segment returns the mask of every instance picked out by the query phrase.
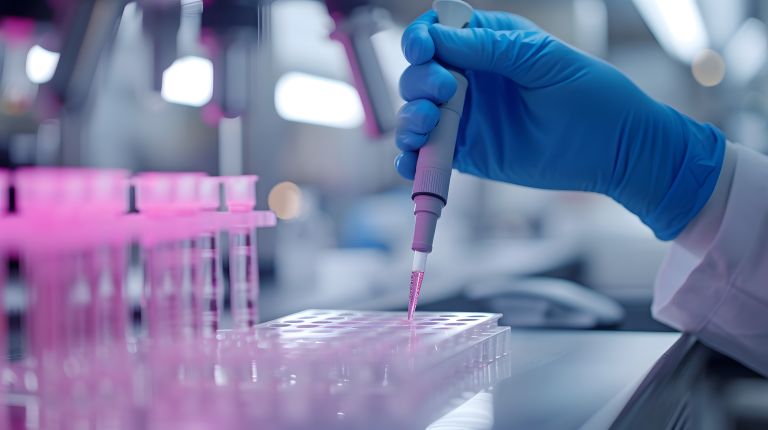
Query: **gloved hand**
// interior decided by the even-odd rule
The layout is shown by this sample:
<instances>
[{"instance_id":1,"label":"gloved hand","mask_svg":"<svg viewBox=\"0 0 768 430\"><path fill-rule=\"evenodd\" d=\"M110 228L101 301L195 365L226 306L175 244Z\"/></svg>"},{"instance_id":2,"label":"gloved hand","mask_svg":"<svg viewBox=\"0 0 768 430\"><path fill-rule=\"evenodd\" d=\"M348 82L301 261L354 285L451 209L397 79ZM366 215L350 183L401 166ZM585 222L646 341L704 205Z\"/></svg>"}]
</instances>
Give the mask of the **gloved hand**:
<instances>
[{"instance_id":1,"label":"gloved hand","mask_svg":"<svg viewBox=\"0 0 768 430\"><path fill-rule=\"evenodd\" d=\"M667 106L652 100L619 71L606 63L574 49L543 31L526 19L508 13L476 11L468 29L455 29L436 24L436 13L429 11L416 20L405 30L402 41L403 52L411 65L401 76L400 93L407 102L400 110L395 142L403 152L396 160L397 171L406 178L413 178L418 151L439 119L438 105L448 100L456 90L456 81L442 65L447 65L463 72L469 83L455 151L454 167L460 171L485 178L545 189L590 191L609 195L641 218L660 239L671 239L677 236L706 203L717 181L724 154L725 141L722 133L711 125L701 124Z\"/></svg>"}]
</instances>

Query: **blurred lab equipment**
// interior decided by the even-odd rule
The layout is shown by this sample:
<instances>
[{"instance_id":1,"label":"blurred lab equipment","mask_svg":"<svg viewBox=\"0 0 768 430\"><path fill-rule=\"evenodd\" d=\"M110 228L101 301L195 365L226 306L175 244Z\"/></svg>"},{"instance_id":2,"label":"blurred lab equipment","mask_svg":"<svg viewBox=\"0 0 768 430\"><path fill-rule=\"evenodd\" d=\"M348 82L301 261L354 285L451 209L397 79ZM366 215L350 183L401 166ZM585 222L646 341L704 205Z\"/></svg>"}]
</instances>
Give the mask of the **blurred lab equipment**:
<instances>
[{"instance_id":1,"label":"blurred lab equipment","mask_svg":"<svg viewBox=\"0 0 768 430\"><path fill-rule=\"evenodd\" d=\"M394 102L390 96L388 88L381 84L384 80L384 76L380 62L376 55L371 36L382 29L382 21L386 22L386 10L372 5L366 0L326 0L325 2L329 15L334 19L335 27L330 36L343 45L351 70L354 83L360 97L365 115L365 130L371 137L378 137L386 134L395 128Z\"/></svg>"},{"instance_id":2,"label":"blurred lab equipment","mask_svg":"<svg viewBox=\"0 0 768 430\"><path fill-rule=\"evenodd\" d=\"M555 278L533 277L518 279L480 278L467 288L467 295L470 299L487 301L489 308L502 312L504 324L516 327L540 327L582 329L615 327L623 322L625 312L621 305L611 298L570 281Z\"/></svg>"},{"instance_id":3,"label":"blurred lab equipment","mask_svg":"<svg viewBox=\"0 0 768 430\"><path fill-rule=\"evenodd\" d=\"M40 108L44 117L60 119L59 145L62 149L57 155L57 163L67 165L78 165L83 157L84 122L88 113L86 105L93 86L93 77L107 47L112 44L121 15L127 2L123 0L97 0L84 2L74 1L48 2L51 11L50 22L52 30L49 34L53 50L59 54L50 82L45 84L41 93Z\"/></svg>"},{"instance_id":4,"label":"blurred lab equipment","mask_svg":"<svg viewBox=\"0 0 768 430\"><path fill-rule=\"evenodd\" d=\"M203 41L213 58L214 69L213 100L217 110L226 118L235 118L245 115L249 106L249 99L252 79L254 75L254 50L258 49L269 29L268 10L268 2L262 0L247 2L232 0L218 0L208 3L203 9L201 25Z\"/></svg>"}]
</instances>

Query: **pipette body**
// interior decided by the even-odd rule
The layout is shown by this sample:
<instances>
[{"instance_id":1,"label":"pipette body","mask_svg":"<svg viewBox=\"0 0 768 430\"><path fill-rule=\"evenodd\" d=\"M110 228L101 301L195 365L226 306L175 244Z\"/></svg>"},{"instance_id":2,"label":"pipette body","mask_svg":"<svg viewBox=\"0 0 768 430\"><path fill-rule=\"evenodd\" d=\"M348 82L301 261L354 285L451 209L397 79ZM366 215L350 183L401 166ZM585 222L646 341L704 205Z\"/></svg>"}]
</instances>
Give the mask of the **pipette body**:
<instances>
[{"instance_id":1,"label":"pipette body","mask_svg":"<svg viewBox=\"0 0 768 430\"><path fill-rule=\"evenodd\" d=\"M427 255L431 252L437 223L447 202L456 140L467 87L467 80L460 72L449 70L456 80L457 84L456 92L450 100L440 106L440 121L430 133L429 140L419 151L413 187L412 198L414 202L415 225L412 247L414 253L414 262L412 271L408 318L411 319L419 296ZM435 0L432 7L438 14L439 22L444 25L459 28L464 27L470 20L472 13L472 7L460 0Z\"/></svg>"}]
</instances>

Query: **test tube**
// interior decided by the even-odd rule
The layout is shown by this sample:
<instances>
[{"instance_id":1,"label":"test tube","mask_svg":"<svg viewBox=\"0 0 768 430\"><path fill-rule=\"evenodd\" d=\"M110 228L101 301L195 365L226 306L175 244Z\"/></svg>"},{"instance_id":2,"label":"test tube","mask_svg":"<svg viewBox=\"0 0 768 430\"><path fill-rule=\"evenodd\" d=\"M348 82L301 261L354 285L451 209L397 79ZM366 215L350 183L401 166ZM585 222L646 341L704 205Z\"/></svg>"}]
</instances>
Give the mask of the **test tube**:
<instances>
[{"instance_id":1,"label":"test tube","mask_svg":"<svg viewBox=\"0 0 768 430\"><path fill-rule=\"evenodd\" d=\"M8 172L4 170L0 169L0 216L5 215L9 202L9 194L10 176Z\"/></svg>"},{"instance_id":2,"label":"test tube","mask_svg":"<svg viewBox=\"0 0 768 430\"><path fill-rule=\"evenodd\" d=\"M200 203L198 198L199 182L206 175L202 173L165 173L155 172L139 174L135 179L137 209L146 215L147 221L143 237L143 249L145 272L145 287L147 327L150 337L176 337L190 333L192 326L193 305L190 299L193 294L192 280L194 276L192 252L194 230L191 216L200 210Z\"/></svg>"},{"instance_id":3,"label":"test tube","mask_svg":"<svg viewBox=\"0 0 768 430\"><path fill-rule=\"evenodd\" d=\"M7 250L2 242L0 242L0 373L5 374L8 366L7 335L7 317L4 297L5 293L7 270ZM9 177L6 171L0 169L0 237L8 237L5 215L8 196ZM9 428L7 410L6 390L4 386L0 391L0 428Z\"/></svg>"},{"instance_id":4,"label":"test tube","mask_svg":"<svg viewBox=\"0 0 768 430\"><path fill-rule=\"evenodd\" d=\"M127 212L128 194L128 172L121 169L91 169L89 173L87 202L82 209L95 245L87 254L88 277L91 288L91 294L94 299L93 318L95 325L95 338L102 347L125 340L129 310L124 301L124 284L126 268L126 239L120 217Z\"/></svg>"},{"instance_id":5,"label":"test tube","mask_svg":"<svg viewBox=\"0 0 768 430\"><path fill-rule=\"evenodd\" d=\"M28 292L35 306L30 306L30 325L41 333L31 332L30 352L39 355L49 350L67 350L74 345L79 345L90 337L92 326L89 322L91 298L87 286L83 281L85 268L74 254L74 246L80 236L82 225L77 223L77 207L83 207L86 181L83 169L30 168L17 170L14 179L17 192L17 208L27 229L27 250L23 264L29 279L33 281Z\"/></svg>"},{"instance_id":6,"label":"test tube","mask_svg":"<svg viewBox=\"0 0 768 430\"><path fill-rule=\"evenodd\" d=\"M257 252L255 227L246 220L235 215L229 227L229 270L231 309L234 329L247 329L258 323L258 300L259 288ZM244 175L242 176L232 176L224 178L226 202L229 212L234 215L252 212L256 203L256 191L255 187L258 177L254 175Z\"/></svg>"},{"instance_id":7,"label":"test tube","mask_svg":"<svg viewBox=\"0 0 768 430\"><path fill-rule=\"evenodd\" d=\"M89 224L90 218L86 216L84 208L88 206L88 187L90 171L86 169L62 168L43 172L43 181L56 181L51 185L57 189L57 199L49 205L53 217L60 217L61 252L56 258L60 260L66 275L60 288L64 288L64 311L66 336L65 341L66 354L76 360L83 358L86 350L95 339L96 324L95 317L95 292L98 282L98 267L92 267L93 262L91 256L96 244L96 232ZM35 270L44 270L42 267Z\"/></svg>"},{"instance_id":8,"label":"test tube","mask_svg":"<svg viewBox=\"0 0 768 430\"><path fill-rule=\"evenodd\" d=\"M23 324L27 354L18 379L44 406L38 420L40 428L55 428L68 421L77 427L94 420L99 407L91 407L90 394L81 387L99 387L99 399L113 399L107 411L126 410L116 406L126 398L116 387L125 388L126 383L115 383L116 368L125 373L126 348L111 348L123 333L113 329L118 325L124 326L125 309L122 305L122 283L115 282L110 259L110 241L120 207L125 208L126 195L112 196L103 182L105 175L116 183L128 175L122 171L99 171L91 169L67 169L37 168L18 170L14 178L17 190L17 235L25 240L17 242L28 295ZM124 312L113 312L113 307L118 308ZM106 426L95 425L87 427L101 428Z\"/></svg>"},{"instance_id":9,"label":"test tube","mask_svg":"<svg viewBox=\"0 0 768 430\"><path fill-rule=\"evenodd\" d=\"M167 265L166 248L171 246L170 233L163 228L165 223L161 220L172 215L174 208L172 204L174 199L173 180L172 174L154 173L143 173L132 179L135 189L136 208L144 215L144 221L141 238L142 242L142 259L145 283L142 298L142 321L146 326L146 334L150 337L160 337L168 328L166 320L173 321L173 302L175 298L175 289L168 285L170 274Z\"/></svg>"},{"instance_id":10,"label":"test tube","mask_svg":"<svg viewBox=\"0 0 768 430\"><path fill-rule=\"evenodd\" d=\"M14 171L12 179L15 189L15 196L16 210L22 235L26 236L19 251L21 268L24 273L28 305L23 316L23 325L26 331L24 340L23 351L28 355L33 355L41 344L34 339L33 332L38 329L37 318L37 307L41 305L42 300L38 300L36 288L44 284L42 277L54 271L55 265L49 270L39 273L33 269L37 259L41 258L36 246L41 239L42 228L51 227L55 231L58 227L57 218L49 206L54 203L57 191L54 186L56 181L45 180L42 169L21 168ZM50 296L42 294L41 299ZM37 339L43 339L42 335Z\"/></svg>"},{"instance_id":11,"label":"test tube","mask_svg":"<svg viewBox=\"0 0 768 430\"><path fill-rule=\"evenodd\" d=\"M20 225L24 238L19 253L26 286L27 300L23 316L24 352L18 375L22 381L17 388L24 394L33 394L53 398L65 398L64 369L83 369L82 355L73 354L75 345L81 346L81 341L87 338L87 329L80 318L90 314L87 310L88 298L86 293L84 300L74 300L76 273L73 256L79 233L73 218L65 216L65 202L69 203L76 187L64 179L69 173L62 169L18 169L14 176ZM42 428L46 428L51 422L48 415L39 417ZM33 380L34 384L26 383Z\"/></svg>"},{"instance_id":12,"label":"test tube","mask_svg":"<svg viewBox=\"0 0 768 430\"><path fill-rule=\"evenodd\" d=\"M193 296L195 300L196 309L195 314L199 319L198 324L201 334L205 337L213 337L220 326L220 314L222 307L224 293L220 283L223 278L221 260L219 256L219 242L218 217L214 217L220 205L220 197L221 177L205 177L200 180L199 196L201 205L203 211L200 215L200 232L197 237L195 246L197 263L196 268L195 286L196 292Z\"/></svg>"},{"instance_id":13,"label":"test tube","mask_svg":"<svg viewBox=\"0 0 768 430\"><path fill-rule=\"evenodd\" d=\"M181 237L179 243L178 259L173 260L175 268L174 273L177 273L180 292L180 314L182 333L186 338L193 336L197 325L197 301L195 283L199 271L196 247L196 242L198 227L196 215L200 213L202 208L200 196L200 183L207 175L200 173L179 173L177 180L177 201L180 208L180 220Z\"/></svg>"},{"instance_id":14,"label":"test tube","mask_svg":"<svg viewBox=\"0 0 768 430\"><path fill-rule=\"evenodd\" d=\"M13 180L16 191L16 212L27 220L36 220L45 219L46 216L51 216L56 215L57 220L59 217L58 208L53 206L58 204L58 196L60 192L60 186L59 177L62 173L60 170L48 168L24 168L18 169L14 172Z\"/></svg>"}]
</instances>

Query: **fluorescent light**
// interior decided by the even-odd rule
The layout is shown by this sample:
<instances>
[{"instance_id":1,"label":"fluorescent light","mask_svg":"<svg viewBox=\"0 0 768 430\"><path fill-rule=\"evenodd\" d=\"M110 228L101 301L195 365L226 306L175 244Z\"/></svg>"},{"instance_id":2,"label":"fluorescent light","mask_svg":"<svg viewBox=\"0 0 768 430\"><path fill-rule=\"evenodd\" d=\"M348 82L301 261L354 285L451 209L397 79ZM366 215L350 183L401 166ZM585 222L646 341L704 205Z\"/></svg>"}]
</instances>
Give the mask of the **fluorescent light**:
<instances>
[{"instance_id":1,"label":"fluorescent light","mask_svg":"<svg viewBox=\"0 0 768 430\"><path fill-rule=\"evenodd\" d=\"M334 23L328 13L326 6L321 2L314 0L282 0L270 3L271 19L270 25L272 49L270 51L277 70L283 71L294 70L303 70L317 75L331 78L342 79L350 73L343 45L329 38L329 33L334 27Z\"/></svg>"},{"instance_id":2,"label":"fluorescent light","mask_svg":"<svg viewBox=\"0 0 768 430\"><path fill-rule=\"evenodd\" d=\"M695 0L634 0L635 4L651 31L662 47L666 51L673 56L689 64L700 51L708 47L709 43L708 37L700 11Z\"/></svg>"},{"instance_id":3,"label":"fluorescent light","mask_svg":"<svg viewBox=\"0 0 768 430\"><path fill-rule=\"evenodd\" d=\"M47 50L39 45L35 45L30 48L26 58L26 74L30 81L36 84L44 83L48 81L53 77L60 55L59 53Z\"/></svg>"},{"instance_id":4,"label":"fluorescent light","mask_svg":"<svg viewBox=\"0 0 768 430\"><path fill-rule=\"evenodd\" d=\"M205 58L194 56L187 56L178 59L163 72L161 95L164 100L173 103L199 107L210 101L213 93L213 66L211 61Z\"/></svg>"},{"instance_id":5,"label":"fluorescent light","mask_svg":"<svg viewBox=\"0 0 768 430\"><path fill-rule=\"evenodd\" d=\"M279 78L275 90L275 105L278 115L287 120L340 128L355 128L362 124L364 117L362 106L357 91L350 85L344 82L298 72L289 72Z\"/></svg>"},{"instance_id":6,"label":"fluorescent light","mask_svg":"<svg viewBox=\"0 0 768 430\"><path fill-rule=\"evenodd\" d=\"M763 68L768 57L768 29L763 21L753 18L749 18L740 26L728 42L724 50L724 55L729 71L729 78L735 82L741 84L747 83L756 76L759 71Z\"/></svg>"}]
</instances>

